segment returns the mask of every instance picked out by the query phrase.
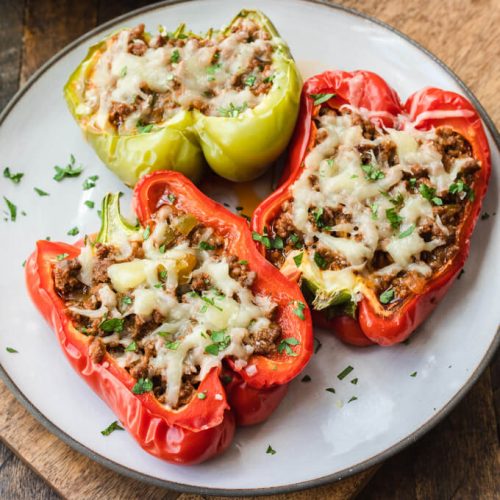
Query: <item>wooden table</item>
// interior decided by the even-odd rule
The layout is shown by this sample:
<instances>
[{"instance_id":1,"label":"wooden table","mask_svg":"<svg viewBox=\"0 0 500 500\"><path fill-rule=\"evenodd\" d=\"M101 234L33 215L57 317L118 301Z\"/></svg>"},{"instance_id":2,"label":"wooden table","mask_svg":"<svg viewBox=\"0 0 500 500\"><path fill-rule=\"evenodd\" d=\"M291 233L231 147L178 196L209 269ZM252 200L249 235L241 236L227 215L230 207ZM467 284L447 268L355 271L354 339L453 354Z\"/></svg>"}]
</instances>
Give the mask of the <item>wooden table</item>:
<instances>
[{"instance_id":1,"label":"wooden table","mask_svg":"<svg viewBox=\"0 0 500 500\"><path fill-rule=\"evenodd\" d=\"M500 493L499 471L500 393L500 353L496 357L471 391L450 415L416 444L386 461L359 495L363 499L406 499L497 498ZM406 0L393 1L385 0L347 0L338 2L374 16L394 26L415 39L438 56L460 76L478 97L496 124L500 123L500 2L496 0L442 0L438 1ZM98 24L130 10L153 2L145 0L94 0L74 2L67 0L0 0L0 110L14 93L41 64L66 44ZM83 488L77 491L62 477L55 477L56 464L48 457L33 458L38 439L50 439L49 448L63 455L75 453L40 427L0 384L0 400L9 407L3 423L22 422L22 431L33 437L31 447L15 439L10 439L10 445L34 467L46 472L46 477L66 496L70 490L73 498L86 498L91 494ZM0 443L0 499L52 499L60 496L8 449ZM295 499L332 498L332 489L323 488L294 495ZM121 485L115 498L131 498L130 480L110 476L110 481L117 480ZM144 496L150 498L176 498L178 494L144 486ZM88 470L77 470L80 481L94 464L83 461L80 465ZM93 491L92 496L103 499L105 492ZM195 496L181 495L184 500ZM68 478L76 472L68 470ZM352 493L347 483L345 491Z\"/></svg>"}]
</instances>

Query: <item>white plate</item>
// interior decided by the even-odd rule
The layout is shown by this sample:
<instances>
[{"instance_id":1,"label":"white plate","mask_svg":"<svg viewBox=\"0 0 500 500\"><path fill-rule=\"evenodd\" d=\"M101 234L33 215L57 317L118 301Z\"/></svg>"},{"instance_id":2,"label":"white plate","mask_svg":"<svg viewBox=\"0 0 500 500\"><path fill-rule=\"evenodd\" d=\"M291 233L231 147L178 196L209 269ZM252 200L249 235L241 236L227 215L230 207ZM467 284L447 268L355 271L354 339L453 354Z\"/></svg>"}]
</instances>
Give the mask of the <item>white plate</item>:
<instances>
[{"instance_id":1,"label":"white plate","mask_svg":"<svg viewBox=\"0 0 500 500\"><path fill-rule=\"evenodd\" d=\"M17 396L45 425L72 446L115 470L158 484L187 491L247 494L288 491L325 483L360 470L392 454L422 435L458 401L483 369L494 351L499 314L500 278L500 225L498 216L478 222L464 276L454 286L433 315L407 345L359 349L345 346L327 333L317 333L323 345L306 370L313 380L307 384L295 380L284 403L265 424L238 431L230 449L218 458L196 467L171 466L144 453L126 432L116 432L105 438L99 432L116 418L68 365L52 333L29 301L24 284L22 262L33 249L35 240L49 236L54 240L75 240L66 234L74 225L87 232L95 231L99 223L95 209L104 192L125 189L100 163L90 147L85 144L62 99L62 88L71 71L86 53L87 47L117 27L143 22L153 30L161 22L172 28L184 20L195 32L227 22L241 8L261 8L276 24L306 76L328 68L367 69L381 74L404 98L423 86L432 85L471 95L449 70L418 46L387 27L343 9L298 0L260 1L210 0L149 7L108 24L79 39L48 63L17 96L0 119L0 146L2 165L26 173L19 186L0 178L1 193L28 213L14 223L0 221L2 239L0 266L1 283L0 354L4 379ZM64 164L72 152L86 168L81 177L58 183L52 180L54 164ZM498 175L500 164L499 149L492 140L493 176L483 210L498 213ZM95 189L82 191L83 178L97 173L100 177ZM341 382L337 374L350 364L355 370ZM49 197L39 197L33 192L34 185L51 193ZM97 203L93 211L82 203L89 198ZM265 454L269 443L278 452L274 455ZM10 355L4 347L15 347L20 353ZM226 200L235 205L234 195L228 192ZM334 386L336 394L324 390Z\"/></svg>"}]
</instances>

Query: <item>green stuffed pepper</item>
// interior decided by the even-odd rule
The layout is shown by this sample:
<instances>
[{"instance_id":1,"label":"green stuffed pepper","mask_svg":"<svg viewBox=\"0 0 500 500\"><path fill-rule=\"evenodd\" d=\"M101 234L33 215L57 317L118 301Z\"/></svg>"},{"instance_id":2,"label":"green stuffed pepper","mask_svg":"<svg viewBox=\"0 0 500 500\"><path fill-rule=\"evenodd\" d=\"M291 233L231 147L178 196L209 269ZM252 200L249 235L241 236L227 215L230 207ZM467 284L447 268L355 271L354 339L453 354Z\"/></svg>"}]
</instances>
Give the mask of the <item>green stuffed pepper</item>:
<instances>
[{"instance_id":1,"label":"green stuffed pepper","mask_svg":"<svg viewBox=\"0 0 500 500\"><path fill-rule=\"evenodd\" d=\"M258 177L285 149L293 131L298 111L301 83L298 71L288 48L268 18L260 12L243 10L221 31L210 30L203 36L186 31L183 24L173 33L161 27L158 35L152 36L144 31L144 25L118 31L90 48L87 56L70 77L64 89L65 97L71 112L99 157L126 185L134 185L141 175L162 169L178 170L195 181L199 179L207 163L219 175L233 181L247 181Z\"/></svg>"}]
</instances>

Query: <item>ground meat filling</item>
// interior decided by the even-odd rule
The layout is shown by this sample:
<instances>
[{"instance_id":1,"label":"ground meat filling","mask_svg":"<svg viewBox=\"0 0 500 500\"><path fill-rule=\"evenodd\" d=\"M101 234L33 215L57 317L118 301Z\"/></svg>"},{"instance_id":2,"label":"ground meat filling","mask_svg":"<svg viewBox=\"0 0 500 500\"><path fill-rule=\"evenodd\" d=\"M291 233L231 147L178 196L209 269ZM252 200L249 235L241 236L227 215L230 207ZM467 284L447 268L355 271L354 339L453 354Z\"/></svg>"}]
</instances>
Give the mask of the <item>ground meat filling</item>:
<instances>
[{"instance_id":1,"label":"ground meat filling","mask_svg":"<svg viewBox=\"0 0 500 500\"><path fill-rule=\"evenodd\" d=\"M180 350L198 330L203 341L213 341L204 350L212 365L223 360L219 353L228 348L228 355L244 366L252 354L270 355L276 352L282 331L276 320L277 305L268 298L253 294L252 289L256 276L246 261L228 253L225 238L197 221L194 217L179 210L172 204L159 209L154 228L145 240L143 235L130 241L125 253L121 246L97 243L92 248L93 263L89 279L85 280L81 257L55 262L53 270L55 290L64 301L77 329L92 338L89 347L89 355L94 362L101 363L107 352L136 379L150 379L153 383L153 391L159 402L177 409L189 401L204 376L193 355L196 345L190 345L179 375L179 388L173 399L169 391L169 362L165 365L163 359L176 350ZM155 252L176 259L176 282L171 283L167 261L158 267L158 282L152 287L141 285L134 289L121 290L116 281L116 265L133 264L151 257ZM250 301L253 316L234 327L230 325L219 330L212 328L202 329L205 314L222 314L224 307L235 309L241 305L241 313L235 313L238 318L246 314L244 300ZM218 273L211 274L210 267L227 263L228 277L234 281L232 296L225 295L218 285ZM158 305L146 313L141 313L139 303L146 296L154 297ZM162 301L174 303L171 310L162 309ZM189 306L198 299L201 303L190 311ZM166 330L177 325L178 331ZM178 252L187 252L179 257ZM232 341L230 333L236 335Z\"/></svg>"},{"instance_id":2,"label":"ground meat filling","mask_svg":"<svg viewBox=\"0 0 500 500\"><path fill-rule=\"evenodd\" d=\"M205 38L183 32L169 33L162 29L157 36L148 36L143 23L130 30L124 30L112 36L96 55L95 66L89 80L84 81L83 99L85 104L78 111L87 116L91 124L102 129L111 128L121 134L149 131L152 126L165 122L181 110L197 110L206 115L212 116L235 117L246 110L256 107L273 87L274 70L273 59L276 45L269 32L252 19L241 17L225 32L216 32Z\"/></svg>"},{"instance_id":3,"label":"ground meat filling","mask_svg":"<svg viewBox=\"0 0 500 500\"><path fill-rule=\"evenodd\" d=\"M336 271L349 268L356 279L361 279L366 286L372 289L385 308L394 308L412 293L416 293L458 253L457 235L467 206L474 198L474 184L481 165L472 155L472 148L464 137L447 126L426 132L414 131L415 146L408 152L398 144L398 132L377 127L366 118L350 110L340 111L323 106L315 121L317 132L314 147L306 158L304 172L292 187L292 198L285 202L266 231L269 241L266 247L266 257L280 269L294 255L301 263L304 250L313 257L315 264L322 270ZM328 182L328 177L337 175L347 154L356 157L368 190L380 184L379 191L354 201L348 197L360 187L353 184L337 196L321 198L322 183L335 191ZM370 257L364 261L353 264L345 255L324 243L329 237L338 238L345 242L365 243L371 252ZM416 236L420 238L420 250L403 265L395 258L394 241ZM356 210L363 212L378 224L378 244L367 243L367 231L363 232L362 219L355 216ZM301 215L295 197L301 185L309 188L307 215ZM405 224L404 215L416 213L411 207L423 205L423 214L418 214L412 224ZM340 131L349 130L349 142L331 140ZM310 228L310 235L304 235L304 227ZM357 172L349 177L354 179L362 176ZM399 158L399 151L403 151L403 158ZM345 199L345 203L334 200Z\"/></svg>"}]
</instances>

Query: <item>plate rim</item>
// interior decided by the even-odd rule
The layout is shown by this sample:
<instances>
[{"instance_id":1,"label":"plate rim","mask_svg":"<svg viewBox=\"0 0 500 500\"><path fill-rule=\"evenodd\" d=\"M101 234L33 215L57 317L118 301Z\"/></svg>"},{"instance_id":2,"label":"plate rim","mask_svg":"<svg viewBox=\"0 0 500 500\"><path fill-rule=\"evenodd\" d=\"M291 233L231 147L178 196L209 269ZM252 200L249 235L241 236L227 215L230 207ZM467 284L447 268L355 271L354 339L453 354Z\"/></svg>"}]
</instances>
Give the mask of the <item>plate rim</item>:
<instances>
[{"instance_id":1,"label":"plate rim","mask_svg":"<svg viewBox=\"0 0 500 500\"><path fill-rule=\"evenodd\" d=\"M101 455L76 440L55 424L31 403L28 398L15 383L0 362L0 378L15 397L30 414L49 431L73 449L103 466L118 473L151 485L181 492L210 495L255 496L289 493L326 485L359 473L389 458L415 442L446 417L472 387L487 367L500 344L500 325L493 339L481 361L463 385L443 407L413 432L388 448L349 468L310 480L278 486L250 489L220 488L197 486L161 479L136 471ZM434 54L412 38L385 22L355 9L325 0L300 0L347 13L371 22L388 30L408 42L433 60L449 74L476 108L489 131L496 146L500 151L500 133L490 116L475 95L453 70ZM99 25L75 39L45 62L12 97L0 114L0 127L15 106L18 101L43 74L60 59L76 47L115 24L140 14L177 4L187 3L193 0L165 0L130 11Z\"/></svg>"}]
</instances>

